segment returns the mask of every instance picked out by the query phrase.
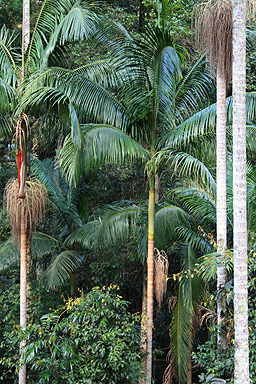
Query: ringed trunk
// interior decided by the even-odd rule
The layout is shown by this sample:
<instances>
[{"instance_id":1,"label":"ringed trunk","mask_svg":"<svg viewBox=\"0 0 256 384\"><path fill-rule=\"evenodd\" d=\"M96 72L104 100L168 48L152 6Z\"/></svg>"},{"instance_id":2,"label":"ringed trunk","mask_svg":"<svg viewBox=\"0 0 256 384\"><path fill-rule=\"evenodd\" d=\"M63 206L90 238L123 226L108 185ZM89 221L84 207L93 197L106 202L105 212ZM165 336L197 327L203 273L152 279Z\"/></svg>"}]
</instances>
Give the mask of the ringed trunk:
<instances>
[{"instance_id":1,"label":"ringed trunk","mask_svg":"<svg viewBox=\"0 0 256 384\"><path fill-rule=\"evenodd\" d=\"M225 253L227 245L227 222L226 199L226 77L224 67L220 61L217 65L217 125L216 129L217 153L217 174L216 178L217 190L216 206L217 216L217 243L219 256L217 266L217 288L218 292L217 311L218 324L220 328L222 328L226 312L226 297L224 288L226 283L227 274L224 262ZM219 347L226 348L226 337L223 329L219 329L218 336L218 343Z\"/></svg>"},{"instance_id":2,"label":"ringed trunk","mask_svg":"<svg viewBox=\"0 0 256 384\"><path fill-rule=\"evenodd\" d=\"M234 236L234 314L235 336L235 355L234 384L249 384L250 380L249 375L249 357L248 334L248 284L247 261L247 229L246 206L246 192L247 188L246 173L246 0L233 0L233 196Z\"/></svg>"},{"instance_id":3,"label":"ringed trunk","mask_svg":"<svg viewBox=\"0 0 256 384\"><path fill-rule=\"evenodd\" d=\"M21 226L20 249L20 254L21 258L20 263L20 325L21 329L25 329L26 325L27 305L26 301L27 292L26 294L27 284L27 240L26 221L25 216L26 214L25 209L23 206L21 217ZM19 384L26 384L26 365L21 365L19 372ZM25 340L22 340L20 344L20 351L22 356L22 351L25 345ZM21 204L25 205L24 199Z\"/></svg>"},{"instance_id":4,"label":"ringed trunk","mask_svg":"<svg viewBox=\"0 0 256 384\"><path fill-rule=\"evenodd\" d=\"M153 298L154 268L154 235L155 213L155 180L153 176L149 181L149 195L148 218L148 246L147 269L147 346L146 369L146 384L150 384L152 377L152 351L153 329Z\"/></svg>"}]
</instances>

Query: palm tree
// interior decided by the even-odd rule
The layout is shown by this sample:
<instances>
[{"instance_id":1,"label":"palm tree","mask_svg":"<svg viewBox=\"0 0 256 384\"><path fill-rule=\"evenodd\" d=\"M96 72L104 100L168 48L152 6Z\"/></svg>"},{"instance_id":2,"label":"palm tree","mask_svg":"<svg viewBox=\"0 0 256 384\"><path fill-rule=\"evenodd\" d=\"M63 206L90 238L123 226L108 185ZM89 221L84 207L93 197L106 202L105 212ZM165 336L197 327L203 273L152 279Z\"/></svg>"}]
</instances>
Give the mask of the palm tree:
<instances>
[{"instance_id":1,"label":"palm tree","mask_svg":"<svg viewBox=\"0 0 256 384\"><path fill-rule=\"evenodd\" d=\"M44 1L30 42L29 13L29 1L23 0L23 24L22 33L21 64L20 68L20 56L12 54L11 42L8 38L8 33L3 26L1 33L0 55L1 59L1 86L4 90L1 113L5 117L1 119L2 127L9 129L11 125L8 121L8 115L15 111L14 119L17 119L16 136L17 165L18 169L18 189L16 181L9 183L6 188L7 204L13 228L14 235L19 241L21 257L20 292L20 324L23 329L26 323L27 281L27 245L32 229L33 223L37 221L38 214L44 206L42 198L45 192L44 186L40 192L41 183L29 181L29 137L30 133L29 120L21 106L19 109L19 100L22 96L22 86L25 80L36 67L46 66L55 49L64 44L68 39L73 40L84 37L93 31L92 19L96 18L93 12L88 12L83 3L77 5L74 1L68 2ZM19 371L19 384L26 384L26 368L24 364ZM20 346L22 351L25 341L22 341ZM16 188L16 200L13 198ZM9 106L18 108L11 110ZM85 22L89 21L89 27ZM59 22L56 28L56 21Z\"/></svg>"},{"instance_id":2,"label":"palm tree","mask_svg":"<svg viewBox=\"0 0 256 384\"><path fill-rule=\"evenodd\" d=\"M247 225L246 210L247 206L246 197L246 101L246 0L233 0L233 96L234 100L233 119L233 182L234 198L233 202L234 208L234 312L235 334L235 368L234 379L236 383L250 383L249 372L249 357L248 334L248 295L247 248Z\"/></svg>"},{"instance_id":3,"label":"palm tree","mask_svg":"<svg viewBox=\"0 0 256 384\"><path fill-rule=\"evenodd\" d=\"M217 218L216 222L217 230L217 240L218 250L224 259L227 246L227 224L226 201L226 89L231 77L232 39L232 6L231 1L214 0L210 0L205 3L199 4L196 8L196 22L198 37L203 39L209 53L211 66L216 67L217 77L216 75L217 91L217 108L216 112L217 116L216 129L217 166L216 181L217 187L216 202ZM224 288L226 281L226 268L220 257L218 267L218 276L217 287L221 293L220 298L217 304L218 324L221 325L225 317L225 308L226 306ZM219 333L218 337L221 346L225 348L225 333Z\"/></svg>"}]
</instances>

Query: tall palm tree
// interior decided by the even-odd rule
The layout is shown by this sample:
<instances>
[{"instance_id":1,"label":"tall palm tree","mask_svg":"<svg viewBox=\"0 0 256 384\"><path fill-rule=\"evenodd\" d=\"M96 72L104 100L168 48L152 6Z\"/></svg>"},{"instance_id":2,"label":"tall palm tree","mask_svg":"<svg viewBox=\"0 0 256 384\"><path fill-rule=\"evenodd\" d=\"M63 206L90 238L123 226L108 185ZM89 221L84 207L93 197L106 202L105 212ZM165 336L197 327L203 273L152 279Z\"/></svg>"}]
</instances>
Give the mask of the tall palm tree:
<instances>
[{"instance_id":1,"label":"tall palm tree","mask_svg":"<svg viewBox=\"0 0 256 384\"><path fill-rule=\"evenodd\" d=\"M199 4L196 8L196 23L198 38L203 39L209 53L211 66L216 68L217 98L217 108L216 112L217 116L216 127L217 168L216 177L217 190L216 199L217 221L216 219L217 235L217 244L219 253L224 257L227 246L227 223L226 200L226 89L229 83L231 75L232 41L232 5L230 0L210 0ZM226 308L224 288L226 281L226 268L220 257L218 267L218 275L217 286L220 293L217 305L218 324L221 325L225 317L225 306ZM218 333L220 345L225 348L225 333Z\"/></svg>"},{"instance_id":2,"label":"tall palm tree","mask_svg":"<svg viewBox=\"0 0 256 384\"><path fill-rule=\"evenodd\" d=\"M0 55L1 59L1 86L4 90L1 111L4 117L1 119L2 127L9 129L11 125L8 120L8 115L17 119L16 136L16 142L18 177L17 200L13 199L16 183L8 184L6 189L7 201L15 202L16 210L8 203L10 218L14 215L17 220L12 221L14 234L19 240L21 258L20 289L20 324L23 329L26 323L27 287L27 244L29 240L27 236L32 229L33 222L37 220L38 213L43 206L39 198L43 196L44 189L39 193L41 183L35 182L32 188L33 180L29 181L29 137L30 133L29 120L21 106L19 109L19 101L23 93L22 86L25 80L36 67L46 66L55 49L62 45L68 40L74 40L82 38L91 33L94 27L93 23L94 13L87 10L84 3L68 2L57 2L53 0L44 0L30 42L29 13L29 1L23 0L23 21L21 55L21 62L19 53L11 50L11 42L8 38L8 33L3 26L1 33ZM26 384L26 368L24 364L19 371L19 384ZM32 193L32 197L26 194L26 189ZM25 341L22 341L20 346L22 351ZM11 110L8 104L17 108ZM18 225L20 233L16 234Z\"/></svg>"},{"instance_id":3,"label":"tall palm tree","mask_svg":"<svg viewBox=\"0 0 256 384\"><path fill-rule=\"evenodd\" d=\"M246 0L233 0L233 96L234 100L233 117L233 183L234 197L233 202L234 208L234 312L235 334L235 366L234 379L236 383L250 383L249 372L249 357L248 334L248 288L247 255L247 223L246 210L247 206L246 195L246 99Z\"/></svg>"}]
</instances>

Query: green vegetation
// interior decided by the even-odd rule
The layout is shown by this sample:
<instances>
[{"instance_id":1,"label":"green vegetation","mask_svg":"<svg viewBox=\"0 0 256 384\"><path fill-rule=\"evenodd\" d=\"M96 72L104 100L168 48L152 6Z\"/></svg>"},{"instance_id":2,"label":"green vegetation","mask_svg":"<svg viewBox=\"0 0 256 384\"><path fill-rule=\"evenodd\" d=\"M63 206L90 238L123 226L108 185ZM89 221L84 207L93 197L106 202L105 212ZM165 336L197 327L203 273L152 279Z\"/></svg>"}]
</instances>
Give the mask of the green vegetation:
<instances>
[{"instance_id":1,"label":"green vegetation","mask_svg":"<svg viewBox=\"0 0 256 384\"><path fill-rule=\"evenodd\" d=\"M219 379L234 383L234 343L233 215L233 100L231 87L227 89L226 108L227 251L220 253L216 224L217 176L216 143L216 76L209 64L207 53L200 50L195 42L195 26L192 17L195 0L154 0L90 2L70 0L31 1L31 32L27 50L22 60L22 1L1 1L0 10L0 339L0 383L21 383L18 374L26 366L25 380L29 384L87 383L93 384L212 383ZM249 308L251 379L254 384L255 358L255 208L256 170L255 121L256 83L255 48L256 44L253 20L247 32L247 84L246 107L247 141L247 208L249 275ZM20 291L20 265L27 265L26 298ZM225 286L217 287L217 267L224 264L227 275ZM217 306L226 302L221 326L216 326ZM20 301L27 303L26 324L20 324ZM29 193L35 185L41 185L29 201ZM27 260L20 261L20 253L26 254ZM12 199L10 205L10 182L12 178ZM47 191L47 210L43 199ZM37 224L36 212L43 220Z\"/></svg>"}]
</instances>

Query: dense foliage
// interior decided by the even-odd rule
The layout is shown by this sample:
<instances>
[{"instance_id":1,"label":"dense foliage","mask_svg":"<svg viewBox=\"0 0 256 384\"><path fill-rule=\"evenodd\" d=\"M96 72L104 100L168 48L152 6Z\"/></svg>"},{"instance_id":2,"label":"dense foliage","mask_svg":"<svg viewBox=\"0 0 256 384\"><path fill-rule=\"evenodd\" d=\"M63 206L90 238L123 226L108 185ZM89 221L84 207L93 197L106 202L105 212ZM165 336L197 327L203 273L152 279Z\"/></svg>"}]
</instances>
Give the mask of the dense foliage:
<instances>
[{"instance_id":1,"label":"dense foliage","mask_svg":"<svg viewBox=\"0 0 256 384\"><path fill-rule=\"evenodd\" d=\"M166 382L185 383L192 351L192 382L213 382L216 377L232 382L233 373L232 252L227 252L228 281L225 293L228 297L227 334L227 349L221 350L217 344L218 329L214 326L218 296L216 289L216 163L215 132L216 116L214 72L209 69L207 57L196 47L191 26L194 0L170 0L106 1L91 6L85 1L31 1L32 43L25 57L26 69L25 78L21 81L21 59L20 40L22 1L3 1L0 7L0 223L0 380L7 384L17 382L20 340L25 337L26 345L22 357L28 368L27 383L90 383L105 384L138 383L142 372L145 355L139 347L144 336L140 322L145 316L145 296L147 243L148 189L154 189L155 258L162 259L155 282L155 290L158 301L154 308L153 369L154 383L162 383L163 374ZM27 147L31 154L28 158L28 178L33 175L43 183L48 193L48 210L45 219L28 239L28 322L24 333L19 326L19 250L12 237L6 209L4 190L7 181L16 176L16 123L21 112L26 112L31 129ZM256 157L254 125L255 121L255 38L252 32L248 39L247 80L248 124L248 217L250 256L250 335L252 383L255 364L255 256L254 252L256 175L254 166ZM228 246L232 250L232 96L227 99L228 215Z\"/></svg>"}]
</instances>

